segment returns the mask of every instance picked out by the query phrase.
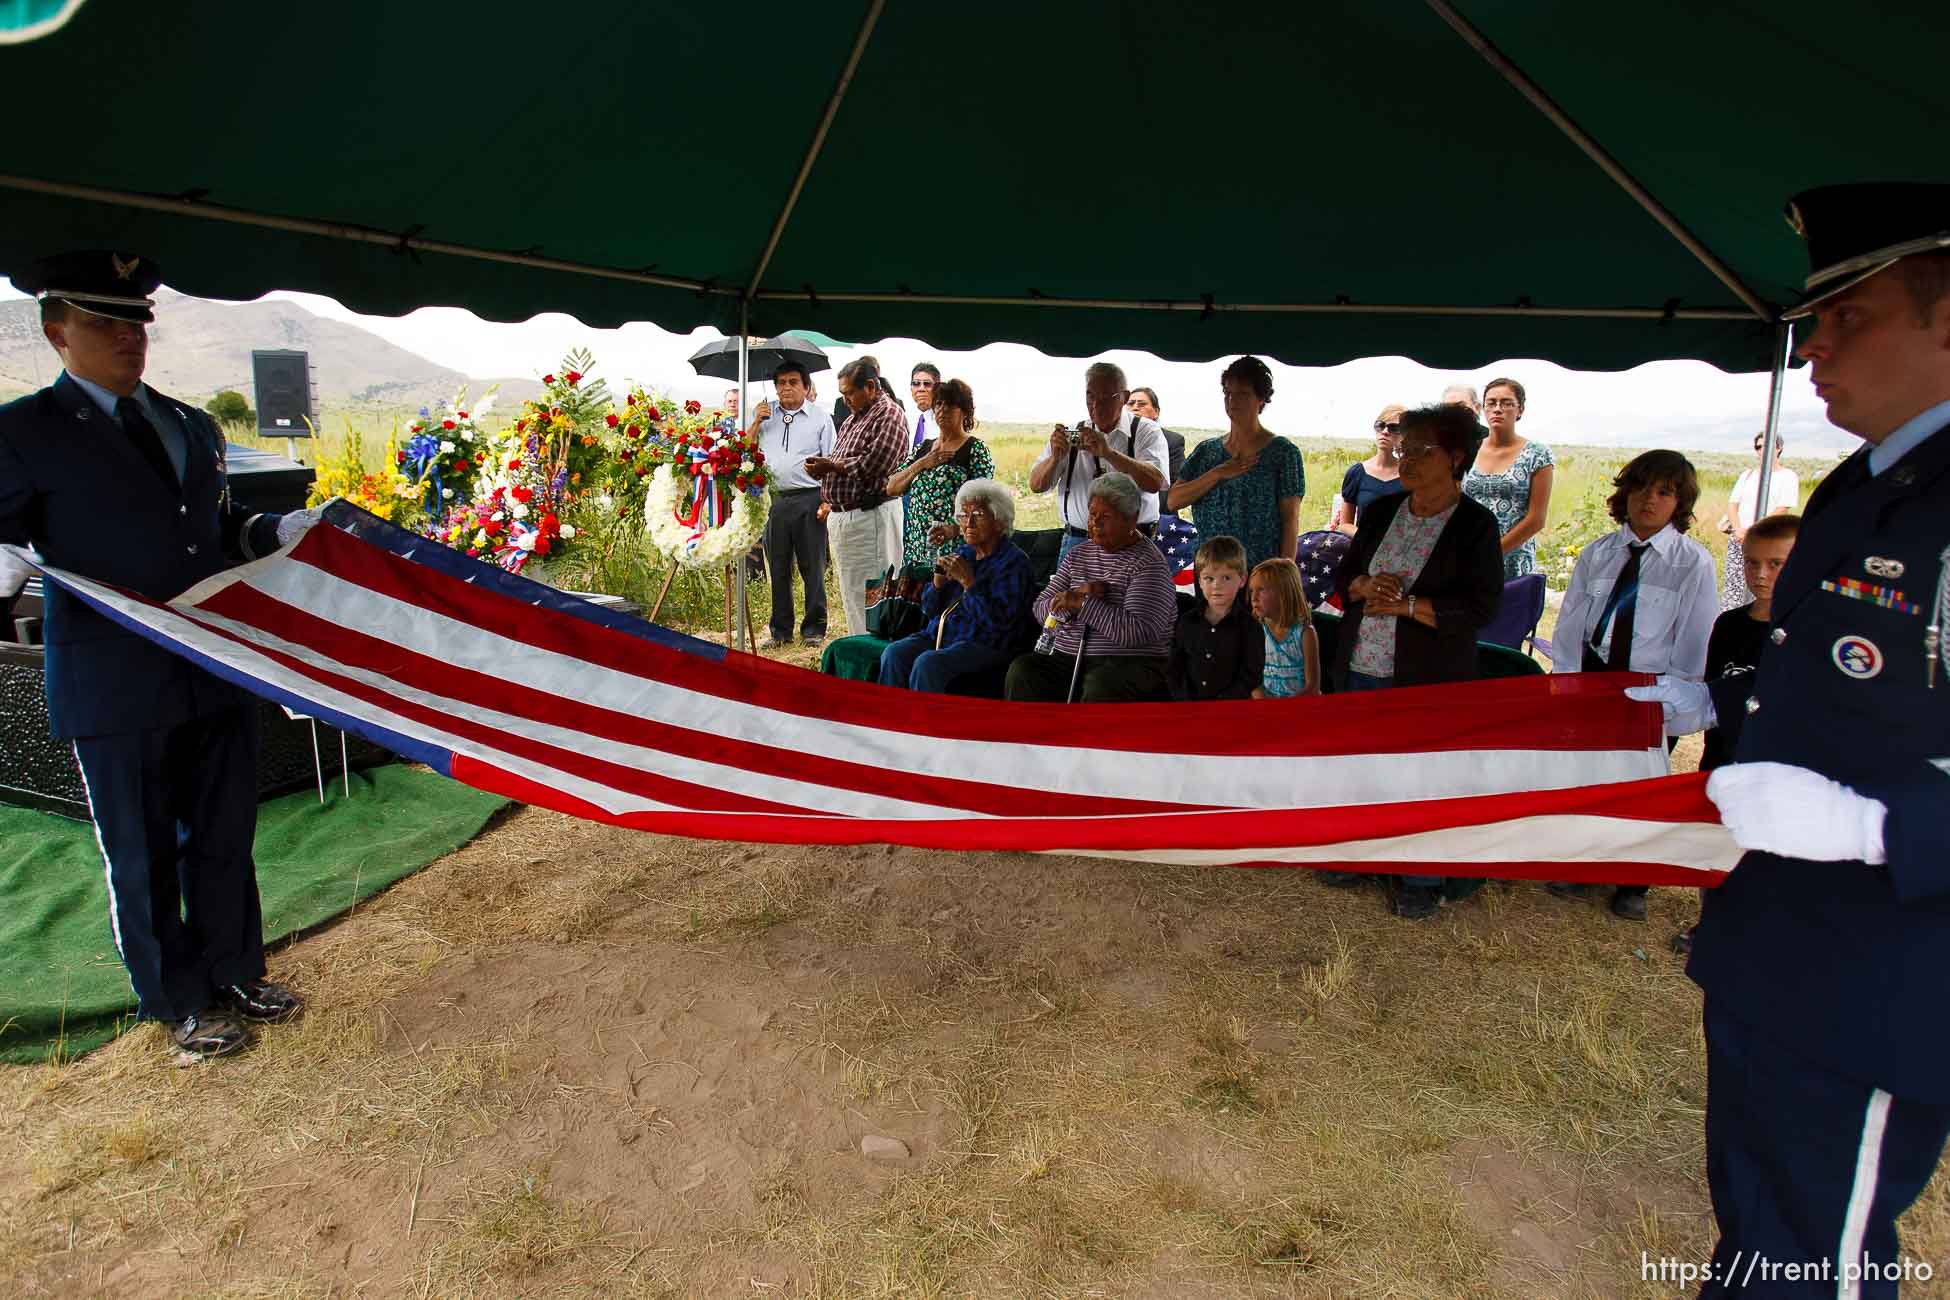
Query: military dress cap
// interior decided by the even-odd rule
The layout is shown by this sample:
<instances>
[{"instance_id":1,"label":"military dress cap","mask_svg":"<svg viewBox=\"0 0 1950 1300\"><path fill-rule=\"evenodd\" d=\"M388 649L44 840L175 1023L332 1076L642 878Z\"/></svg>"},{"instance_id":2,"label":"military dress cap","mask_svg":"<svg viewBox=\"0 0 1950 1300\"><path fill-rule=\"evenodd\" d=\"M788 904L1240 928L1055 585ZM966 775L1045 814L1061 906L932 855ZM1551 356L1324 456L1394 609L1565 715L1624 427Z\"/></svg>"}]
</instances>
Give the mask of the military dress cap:
<instances>
[{"instance_id":1,"label":"military dress cap","mask_svg":"<svg viewBox=\"0 0 1950 1300\"><path fill-rule=\"evenodd\" d=\"M154 322L152 294L162 282L162 271L152 259L132 253L104 250L71 251L43 258L11 278L15 287L42 300L59 300L94 314L141 323Z\"/></svg>"},{"instance_id":2,"label":"military dress cap","mask_svg":"<svg viewBox=\"0 0 1950 1300\"><path fill-rule=\"evenodd\" d=\"M1808 247L1811 267L1802 299L1782 314L1789 319L1808 314L1823 300L1871 277L1908 255L1950 248L1950 184L1915 182L1868 182L1824 186L1799 193L1786 205L1785 218Z\"/></svg>"}]
</instances>

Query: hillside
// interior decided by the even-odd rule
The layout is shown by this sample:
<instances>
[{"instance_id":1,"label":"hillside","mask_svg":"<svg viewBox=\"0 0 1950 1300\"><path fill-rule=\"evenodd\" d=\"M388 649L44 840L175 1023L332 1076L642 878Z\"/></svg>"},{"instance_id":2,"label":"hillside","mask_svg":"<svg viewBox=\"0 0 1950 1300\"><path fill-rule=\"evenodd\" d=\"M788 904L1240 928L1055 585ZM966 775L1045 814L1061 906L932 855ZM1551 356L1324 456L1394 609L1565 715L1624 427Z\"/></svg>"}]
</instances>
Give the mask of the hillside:
<instances>
[{"instance_id":1,"label":"hillside","mask_svg":"<svg viewBox=\"0 0 1950 1300\"><path fill-rule=\"evenodd\" d=\"M252 396L250 354L253 349L298 349L309 353L320 409L355 407L411 409L452 397L463 384L477 395L495 380L472 378L437 364L352 325L323 318L290 301L227 303L190 298L164 290L158 294L158 323L152 327L147 380L159 390L198 404L226 387ZM50 381L59 369L58 359L40 336L37 305L29 300L0 302L0 397L30 391ZM502 379L503 402L518 401L542 391L532 379Z\"/></svg>"}]
</instances>

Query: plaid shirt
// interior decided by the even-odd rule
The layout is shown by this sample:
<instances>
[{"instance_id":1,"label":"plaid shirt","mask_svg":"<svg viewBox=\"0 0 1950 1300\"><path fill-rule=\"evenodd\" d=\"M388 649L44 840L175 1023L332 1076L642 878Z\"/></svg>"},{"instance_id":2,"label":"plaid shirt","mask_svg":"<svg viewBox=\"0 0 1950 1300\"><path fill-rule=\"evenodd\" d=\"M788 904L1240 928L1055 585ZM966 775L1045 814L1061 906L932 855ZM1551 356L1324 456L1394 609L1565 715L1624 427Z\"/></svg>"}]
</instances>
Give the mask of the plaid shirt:
<instances>
[{"instance_id":1,"label":"plaid shirt","mask_svg":"<svg viewBox=\"0 0 1950 1300\"><path fill-rule=\"evenodd\" d=\"M877 506L885 502L884 487L888 478L898 469L908 454L910 436L901 409L882 392L864 411L851 414L841 426L830 458L841 467L822 477L823 500L834 511L846 511Z\"/></svg>"},{"instance_id":2,"label":"plaid shirt","mask_svg":"<svg viewBox=\"0 0 1950 1300\"><path fill-rule=\"evenodd\" d=\"M1013 645L1026 620L1033 591L1031 567L1027 555L1006 537L986 559L977 559L972 545L962 544L957 553L974 566L974 582L964 595L961 585L950 580L938 588L931 585L923 592L922 608L928 620L921 632L932 636L942 610L954 606L946 615L946 630L940 641L943 647L967 641L1007 650Z\"/></svg>"}]
</instances>

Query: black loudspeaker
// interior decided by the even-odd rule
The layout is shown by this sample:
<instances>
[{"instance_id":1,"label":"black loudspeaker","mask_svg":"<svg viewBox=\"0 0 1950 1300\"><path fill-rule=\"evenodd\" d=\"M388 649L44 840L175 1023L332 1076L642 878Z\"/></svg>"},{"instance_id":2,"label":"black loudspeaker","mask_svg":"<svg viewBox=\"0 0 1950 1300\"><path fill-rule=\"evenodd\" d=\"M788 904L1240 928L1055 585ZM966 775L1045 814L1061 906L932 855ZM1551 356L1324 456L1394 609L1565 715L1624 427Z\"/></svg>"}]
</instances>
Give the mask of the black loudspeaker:
<instances>
[{"instance_id":1,"label":"black loudspeaker","mask_svg":"<svg viewBox=\"0 0 1950 1300\"><path fill-rule=\"evenodd\" d=\"M315 421L308 353L297 350L254 350L251 355L259 432L293 438L310 436L310 421Z\"/></svg>"}]
</instances>

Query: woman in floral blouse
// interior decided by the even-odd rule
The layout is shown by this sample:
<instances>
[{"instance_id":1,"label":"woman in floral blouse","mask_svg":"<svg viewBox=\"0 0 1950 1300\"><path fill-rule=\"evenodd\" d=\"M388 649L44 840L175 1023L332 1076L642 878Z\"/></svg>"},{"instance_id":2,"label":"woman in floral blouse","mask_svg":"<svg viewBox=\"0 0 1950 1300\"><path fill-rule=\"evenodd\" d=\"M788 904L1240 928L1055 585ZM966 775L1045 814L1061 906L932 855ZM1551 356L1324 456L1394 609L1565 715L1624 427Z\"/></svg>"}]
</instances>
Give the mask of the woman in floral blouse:
<instances>
[{"instance_id":1,"label":"woman in floral blouse","mask_svg":"<svg viewBox=\"0 0 1950 1300\"><path fill-rule=\"evenodd\" d=\"M1524 386L1512 379L1500 378L1491 381L1484 389L1484 417L1489 431L1461 485L1464 494L1490 510L1498 520L1505 581L1537 572L1535 537L1546 525L1555 465L1549 447L1517 436L1516 426L1526 410Z\"/></svg>"},{"instance_id":2,"label":"woman in floral blouse","mask_svg":"<svg viewBox=\"0 0 1950 1300\"><path fill-rule=\"evenodd\" d=\"M953 378L937 385L932 405L940 433L885 482L887 496L905 494L905 520L903 538L903 565L930 569L937 558L954 554L960 544L953 522L957 490L968 480L994 478L994 460L985 443L971 435L976 423L972 392L967 382Z\"/></svg>"}]
</instances>

